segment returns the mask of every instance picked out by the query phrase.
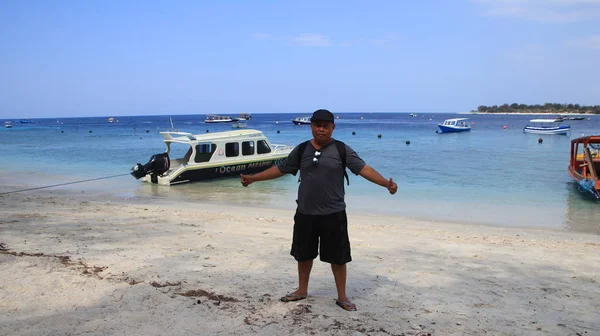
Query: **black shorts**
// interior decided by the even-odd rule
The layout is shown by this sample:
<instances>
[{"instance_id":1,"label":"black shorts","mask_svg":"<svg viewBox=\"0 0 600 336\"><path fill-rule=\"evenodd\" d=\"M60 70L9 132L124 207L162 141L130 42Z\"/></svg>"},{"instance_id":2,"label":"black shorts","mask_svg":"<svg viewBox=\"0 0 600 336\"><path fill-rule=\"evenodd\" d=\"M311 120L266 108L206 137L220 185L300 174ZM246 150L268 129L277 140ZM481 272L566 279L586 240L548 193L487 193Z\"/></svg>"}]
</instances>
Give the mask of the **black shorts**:
<instances>
[{"instance_id":1,"label":"black shorts","mask_svg":"<svg viewBox=\"0 0 600 336\"><path fill-rule=\"evenodd\" d=\"M319 255L321 261L333 264L337 264L341 265L351 261L351 252L347 224L347 218L345 210L328 215L307 215L296 212L294 219L294 227L292 247L290 254L299 262L313 260Z\"/></svg>"}]
</instances>

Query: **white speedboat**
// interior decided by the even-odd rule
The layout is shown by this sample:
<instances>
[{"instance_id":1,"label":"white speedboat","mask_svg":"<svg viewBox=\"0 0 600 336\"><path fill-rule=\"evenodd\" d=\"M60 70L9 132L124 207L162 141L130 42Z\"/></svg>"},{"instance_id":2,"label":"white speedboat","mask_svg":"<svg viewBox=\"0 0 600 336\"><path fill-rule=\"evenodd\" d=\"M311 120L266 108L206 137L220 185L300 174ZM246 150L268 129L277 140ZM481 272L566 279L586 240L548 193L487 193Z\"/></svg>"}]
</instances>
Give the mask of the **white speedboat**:
<instances>
[{"instance_id":1,"label":"white speedboat","mask_svg":"<svg viewBox=\"0 0 600 336\"><path fill-rule=\"evenodd\" d=\"M468 118L452 118L450 119L446 119L442 124L438 124L439 133L448 133L465 132L471 130L471 126L467 123Z\"/></svg>"},{"instance_id":2,"label":"white speedboat","mask_svg":"<svg viewBox=\"0 0 600 336\"><path fill-rule=\"evenodd\" d=\"M166 152L152 156L149 162L144 165L138 163L132 169L131 175L146 182L165 185L208 180L230 177L237 177L241 174L257 173L277 164L282 160L286 158L294 147L285 145L272 144L261 131L249 129L241 129L230 131L199 134L195 135L185 132L160 132L166 145ZM171 158L170 153L185 153L182 157Z\"/></svg>"},{"instance_id":3,"label":"white speedboat","mask_svg":"<svg viewBox=\"0 0 600 336\"><path fill-rule=\"evenodd\" d=\"M534 119L530 120L531 125L526 125L523 129L523 133L544 134L569 135L570 130L570 126L566 125L557 125L562 122L562 119L557 118L555 119Z\"/></svg>"},{"instance_id":4,"label":"white speedboat","mask_svg":"<svg viewBox=\"0 0 600 336\"><path fill-rule=\"evenodd\" d=\"M290 120L296 125L303 125L310 124L311 122L310 117L297 117Z\"/></svg>"},{"instance_id":5,"label":"white speedboat","mask_svg":"<svg viewBox=\"0 0 600 336\"><path fill-rule=\"evenodd\" d=\"M12 128L12 123L9 121L5 121L4 125L6 129L7 128Z\"/></svg>"}]
</instances>

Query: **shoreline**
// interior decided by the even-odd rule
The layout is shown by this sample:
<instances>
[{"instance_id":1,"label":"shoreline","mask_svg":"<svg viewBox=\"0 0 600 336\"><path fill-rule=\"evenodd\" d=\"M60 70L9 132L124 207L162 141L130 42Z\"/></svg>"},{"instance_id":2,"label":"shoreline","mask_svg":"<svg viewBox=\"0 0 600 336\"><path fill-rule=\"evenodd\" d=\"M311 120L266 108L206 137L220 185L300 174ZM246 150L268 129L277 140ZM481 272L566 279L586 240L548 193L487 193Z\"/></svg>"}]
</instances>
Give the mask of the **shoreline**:
<instances>
[{"instance_id":1,"label":"shoreline","mask_svg":"<svg viewBox=\"0 0 600 336\"><path fill-rule=\"evenodd\" d=\"M82 176L70 176L57 174L39 173L32 174L0 169L0 193L24 190L30 190L18 194L69 197L90 201L98 198L115 203L127 203L136 204L151 203L165 206L186 208L198 206L205 207L259 208L265 211L295 211L296 185L282 179L268 184L261 184L246 188L240 187L238 179L223 180L215 182L188 184L173 187L157 186L139 182L127 175L109 179L94 179L89 180ZM543 207L543 213L539 214L540 206L522 205L513 205L510 213L505 212L503 206L493 203L469 203L478 209L464 213L458 213L451 211L459 204L455 202L438 203L433 210L428 200L414 199L403 194L391 196L385 190L378 190L377 203L366 202L357 188L346 195L347 210L348 214L368 217L373 216L377 217L382 216L400 220L453 223L457 224L480 225L501 228L545 229L563 232L578 232L587 234L600 235L600 226L594 223L595 218L592 214L584 213L586 225L570 220L574 213L568 209L549 207ZM563 219L562 225L556 221L556 217Z\"/></svg>"},{"instance_id":2,"label":"shoreline","mask_svg":"<svg viewBox=\"0 0 600 336\"><path fill-rule=\"evenodd\" d=\"M555 112L557 113L551 112L492 112L465 112L465 114L471 114L494 115L552 115L554 116L559 115L582 116L590 116L599 115L597 114L590 113L560 112Z\"/></svg>"},{"instance_id":3,"label":"shoreline","mask_svg":"<svg viewBox=\"0 0 600 336\"><path fill-rule=\"evenodd\" d=\"M295 261L289 254L294 211L287 210L215 205L198 203L196 207L182 207L167 202L142 204L125 200L118 202L101 198L94 200L72 191L59 194L21 193L0 196L2 213L0 242L7 250L0 253L4 285L0 289L0 335L74 334L183 335L187 334L342 335L428 335L531 334L541 331L551 335L590 333L600 329L599 312L600 236L560 230L513 228L418 220L392 216L368 216L349 213L349 227L354 259L349 265L348 295L358 306L358 312L345 312L334 304L335 288L328 265L317 261L313 269L308 299L295 303L282 303L277 300L296 287Z\"/></svg>"}]
</instances>

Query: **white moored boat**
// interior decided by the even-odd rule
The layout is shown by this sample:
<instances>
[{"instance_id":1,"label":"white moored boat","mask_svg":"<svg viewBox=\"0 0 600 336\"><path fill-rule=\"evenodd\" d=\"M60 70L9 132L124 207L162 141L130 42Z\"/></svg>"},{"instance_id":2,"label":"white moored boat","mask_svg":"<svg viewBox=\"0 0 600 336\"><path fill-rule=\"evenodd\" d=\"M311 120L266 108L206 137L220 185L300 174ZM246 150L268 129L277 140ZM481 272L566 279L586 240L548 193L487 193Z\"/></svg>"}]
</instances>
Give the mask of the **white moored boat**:
<instances>
[{"instance_id":1,"label":"white moored boat","mask_svg":"<svg viewBox=\"0 0 600 336\"><path fill-rule=\"evenodd\" d=\"M233 120L231 117L227 116L208 115L205 120L204 122L207 123L222 123L233 122Z\"/></svg>"},{"instance_id":2,"label":"white moored boat","mask_svg":"<svg viewBox=\"0 0 600 336\"><path fill-rule=\"evenodd\" d=\"M294 147L285 145L272 144L261 131L249 129L241 129L232 131L208 133L194 135L186 132L160 132L166 145L166 152L159 154L153 155L148 163L144 165L138 163L132 169L131 175L146 182L164 185L169 185L188 182L211 180L228 177L237 177L241 174L248 174L257 173L277 164L282 160L286 158ZM178 158L170 158L171 153L186 153Z\"/></svg>"},{"instance_id":3,"label":"white moored boat","mask_svg":"<svg viewBox=\"0 0 600 336\"><path fill-rule=\"evenodd\" d=\"M533 119L529 121L534 125L526 125L523 129L523 133L544 134L569 135L570 130L570 126L566 125L558 125L558 123L562 122L563 118L558 118L554 119Z\"/></svg>"},{"instance_id":4,"label":"white moored boat","mask_svg":"<svg viewBox=\"0 0 600 336\"><path fill-rule=\"evenodd\" d=\"M297 117L290 120L296 125L306 125L311 124L311 122L310 117Z\"/></svg>"}]
</instances>

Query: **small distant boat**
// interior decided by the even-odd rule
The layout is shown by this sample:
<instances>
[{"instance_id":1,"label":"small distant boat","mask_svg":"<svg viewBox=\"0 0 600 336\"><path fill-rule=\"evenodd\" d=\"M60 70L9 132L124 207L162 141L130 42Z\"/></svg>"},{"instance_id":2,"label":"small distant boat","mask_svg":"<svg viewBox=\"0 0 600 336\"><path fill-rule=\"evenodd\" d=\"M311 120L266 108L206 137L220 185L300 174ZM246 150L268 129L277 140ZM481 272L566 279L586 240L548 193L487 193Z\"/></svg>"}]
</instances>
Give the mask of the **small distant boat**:
<instances>
[{"instance_id":1,"label":"small distant boat","mask_svg":"<svg viewBox=\"0 0 600 336\"><path fill-rule=\"evenodd\" d=\"M554 119L533 119L529 121L534 125L526 125L523 130L524 133L543 134L565 135L569 135L570 130L570 126L566 125L558 125L556 124L562 122L563 118L556 118Z\"/></svg>"},{"instance_id":2,"label":"small distant boat","mask_svg":"<svg viewBox=\"0 0 600 336\"><path fill-rule=\"evenodd\" d=\"M18 123L23 124L29 124L33 122L30 118L23 118L25 119L20 119L18 122Z\"/></svg>"},{"instance_id":3,"label":"small distant boat","mask_svg":"<svg viewBox=\"0 0 600 336\"><path fill-rule=\"evenodd\" d=\"M114 122L114 118L113 117L109 117L111 118L108 118L108 123L113 123Z\"/></svg>"},{"instance_id":4,"label":"small distant boat","mask_svg":"<svg viewBox=\"0 0 600 336\"><path fill-rule=\"evenodd\" d=\"M598 176L598 171L600 171L600 135L593 136L585 136L571 140L571 144L570 157L568 171L570 176L578 182L579 189L591 194L600 201L600 180Z\"/></svg>"},{"instance_id":5,"label":"small distant boat","mask_svg":"<svg viewBox=\"0 0 600 336\"><path fill-rule=\"evenodd\" d=\"M242 113L237 117L233 117L232 120L235 121L247 121L252 119L252 118L251 114L247 113Z\"/></svg>"},{"instance_id":6,"label":"small distant boat","mask_svg":"<svg viewBox=\"0 0 600 336\"><path fill-rule=\"evenodd\" d=\"M465 121L470 118L450 118L452 119L447 119L442 123L438 125L439 133L448 133L465 132L471 130L471 126Z\"/></svg>"},{"instance_id":7,"label":"small distant boat","mask_svg":"<svg viewBox=\"0 0 600 336\"><path fill-rule=\"evenodd\" d=\"M207 116L204 122L207 123L220 123L233 122L233 120L231 117L227 116L207 115Z\"/></svg>"},{"instance_id":8,"label":"small distant boat","mask_svg":"<svg viewBox=\"0 0 600 336\"><path fill-rule=\"evenodd\" d=\"M290 120L296 125L304 125L309 124L311 123L310 118L311 117L297 117Z\"/></svg>"},{"instance_id":9,"label":"small distant boat","mask_svg":"<svg viewBox=\"0 0 600 336\"><path fill-rule=\"evenodd\" d=\"M7 128L12 128L12 123L9 121L5 121L4 125L6 129Z\"/></svg>"},{"instance_id":10,"label":"small distant boat","mask_svg":"<svg viewBox=\"0 0 600 336\"><path fill-rule=\"evenodd\" d=\"M233 122L232 125L233 128L245 128L247 127L247 123L243 122L239 122L239 121L237 122Z\"/></svg>"},{"instance_id":11,"label":"small distant boat","mask_svg":"<svg viewBox=\"0 0 600 336\"><path fill-rule=\"evenodd\" d=\"M409 116L412 117L417 117L417 114L413 113L410 113Z\"/></svg>"}]
</instances>

